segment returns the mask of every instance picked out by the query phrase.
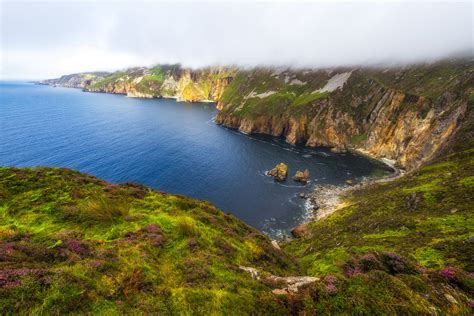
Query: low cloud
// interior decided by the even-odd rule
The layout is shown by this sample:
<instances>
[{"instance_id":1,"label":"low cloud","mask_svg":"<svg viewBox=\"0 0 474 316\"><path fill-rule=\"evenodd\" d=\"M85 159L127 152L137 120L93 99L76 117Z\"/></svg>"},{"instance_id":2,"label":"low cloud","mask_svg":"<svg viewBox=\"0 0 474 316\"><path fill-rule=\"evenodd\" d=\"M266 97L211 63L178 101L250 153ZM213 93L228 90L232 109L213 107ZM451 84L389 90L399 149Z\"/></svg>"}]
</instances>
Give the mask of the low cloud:
<instances>
[{"instance_id":1,"label":"low cloud","mask_svg":"<svg viewBox=\"0 0 474 316\"><path fill-rule=\"evenodd\" d=\"M340 2L292 3L270 2L257 3L181 2L104 2L96 4L90 2L74 3L5 1L1 3L1 74L3 78L41 78L58 76L65 73L95 70L111 70L134 66L158 63L179 63L193 67L233 64L245 66L264 65L284 65L322 67L362 64L405 63L435 60L459 53L473 55L472 2L428 2L344 3Z\"/></svg>"}]
</instances>

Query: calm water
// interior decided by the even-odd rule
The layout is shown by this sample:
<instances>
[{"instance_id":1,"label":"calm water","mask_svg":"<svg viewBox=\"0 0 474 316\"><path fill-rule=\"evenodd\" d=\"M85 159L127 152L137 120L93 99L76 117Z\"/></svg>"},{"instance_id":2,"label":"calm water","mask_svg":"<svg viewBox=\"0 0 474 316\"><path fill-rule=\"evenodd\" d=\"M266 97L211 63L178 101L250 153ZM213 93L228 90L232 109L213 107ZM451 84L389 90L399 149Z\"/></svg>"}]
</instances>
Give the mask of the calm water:
<instances>
[{"instance_id":1,"label":"calm water","mask_svg":"<svg viewBox=\"0 0 474 316\"><path fill-rule=\"evenodd\" d=\"M315 183L341 184L348 179L356 179L381 170L374 162L351 154L335 155L324 149L307 149L289 146L282 141L266 137L250 137L216 125L212 122L216 112L213 104L193 103L181 103L165 99L147 100L126 98L120 95L85 93L77 89L59 88L22 83L2 82L0 86L0 165L21 167L38 165L73 168L113 182L131 181L141 183L168 192L182 194L210 201L225 211L232 213L249 224L272 235L285 231L297 224L304 216L304 201L297 196L300 192L309 191ZM313 182L305 186L297 184L290 179L284 184L277 184L263 173L281 161L289 164L290 176L298 169L309 168Z\"/></svg>"}]
</instances>

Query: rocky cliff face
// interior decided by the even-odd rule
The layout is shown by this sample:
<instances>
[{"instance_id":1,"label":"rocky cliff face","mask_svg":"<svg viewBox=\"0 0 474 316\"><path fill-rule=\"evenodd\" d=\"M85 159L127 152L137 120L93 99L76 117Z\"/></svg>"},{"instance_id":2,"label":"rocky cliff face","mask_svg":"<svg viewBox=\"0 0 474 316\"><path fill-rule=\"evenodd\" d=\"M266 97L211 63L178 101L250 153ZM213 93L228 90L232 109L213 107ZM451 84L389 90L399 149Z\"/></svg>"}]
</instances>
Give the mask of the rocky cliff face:
<instances>
[{"instance_id":1,"label":"rocky cliff face","mask_svg":"<svg viewBox=\"0 0 474 316\"><path fill-rule=\"evenodd\" d=\"M168 97L190 102L197 101L211 101L218 100L226 87L231 81L236 72L236 69L230 68L205 68L197 70L193 70L188 68L183 68L178 65L161 65L151 68L133 68L123 71L98 76L90 73L78 74L64 76L58 79L46 80L42 82L46 84L80 88L85 91L124 94L129 97L148 98Z\"/></svg>"},{"instance_id":2,"label":"rocky cliff face","mask_svg":"<svg viewBox=\"0 0 474 316\"><path fill-rule=\"evenodd\" d=\"M301 70L273 70L257 69L240 73L221 98L218 105L221 110L216 119L218 124L237 129L245 133L260 133L285 137L290 144L301 143L311 147L322 146L333 147L335 151L355 149L376 157L394 160L398 166L411 169L436 156L457 131L473 101L474 65L473 61L463 60L403 68L383 69L338 69L323 71Z\"/></svg>"},{"instance_id":3,"label":"rocky cliff face","mask_svg":"<svg viewBox=\"0 0 474 316\"><path fill-rule=\"evenodd\" d=\"M110 73L104 72L92 72L88 73L80 73L76 74L64 75L59 78L55 79L49 79L38 82L41 84L56 86L68 87L73 88L79 88L83 89L90 85L92 82L100 80L105 77L110 75Z\"/></svg>"},{"instance_id":4,"label":"rocky cliff face","mask_svg":"<svg viewBox=\"0 0 474 316\"><path fill-rule=\"evenodd\" d=\"M467 59L395 68L343 68L319 70L307 69L256 68L249 70L230 68L206 68L194 70L174 65L161 65L150 68L135 68L113 73L93 73L70 75L42 82L48 84L82 88L86 91L125 94L130 97L148 98L171 97L183 101L216 101L219 112L216 118L216 123L248 133L259 133L285 137L290 144L303 143L309 147L327 146L336 151L355 149L375 157L393 160L401 167L411 169L436 156L456 133L474 101L474 61Z\"/></svg>"}]
</instances>

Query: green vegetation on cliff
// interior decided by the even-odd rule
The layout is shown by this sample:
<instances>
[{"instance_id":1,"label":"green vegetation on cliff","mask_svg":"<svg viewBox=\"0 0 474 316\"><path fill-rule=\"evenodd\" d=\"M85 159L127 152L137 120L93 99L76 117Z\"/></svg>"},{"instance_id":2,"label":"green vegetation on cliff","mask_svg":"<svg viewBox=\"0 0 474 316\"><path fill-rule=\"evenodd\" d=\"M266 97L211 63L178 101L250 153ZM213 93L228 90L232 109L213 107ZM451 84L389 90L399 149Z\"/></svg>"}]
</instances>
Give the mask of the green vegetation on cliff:
<instances>
[{"instance_id":1,"label":"green vegetation on cliff","mask_svg":"<svg viewBox=\"0 0 474 316\"><path fill-rule=\"evenodd\" d=\"M347 256L362 254L372 250L396 252L419 262L429 268L441 268L447 265L454 265L474 273L473 251L474 240L470 237L474 236L474 188L472 179L474 175L474 149L452 154L394 181L373 185L353 192L345 198L346 206L324 220L310 223L306 227L308 234L318 238L307 238L289 243L285 249L298 256L305 268L315 273L327 270L327 262L342 263ZM333 272L341 272L337 266L332 265L328 268Z\"/></svg>"},{"instance_id":2,"label":"green vegetation on cliff","mask_svg":"<svg viewBox=\"0 0 474 316\"><path fill-rule=\"evenodd\" d=\"M403 178L355 192L347 199L350 205L326 219L308 225L309 236L284 244L281 251L272 246L269 239L230 215L225 214L206 202L158 192L135 184L113 184L67 169L36 168L30 169L0 168L0 313L64 314L69 312L107 314L133 313L194 314L295 314L303 312L313 314L345 313L366 314L425 314L432 313L469 314L474 285L472 263L474 150L468 150L447 157ZM290 276L303 275L319 277L320 281L301 287L297 293L271 292L283 286L268 275ZM254 267L260 272L261 280L255 280L239 266Z\"/></svg>"},{"instance_id":3,"label":"green vegetation on cliff","mask_svg":"<svg viewBox=\"0 0 474 316\"><path fill-rule=\"evenodd\" d=\"M311 147L326 146L342 150L350 148L361 150L375 157L382 157L395 160L399 167L409 169L415 168L439 155L440 151L453 135L474 103L474 63L469 59L456 59L427 64L394 67L312 70L258 68L240 71L224 92L219 102L220 111L215 119L217 123L249 133L259 133L285 137L290 144L301 143Z\"/></svg>"}]
</instances>

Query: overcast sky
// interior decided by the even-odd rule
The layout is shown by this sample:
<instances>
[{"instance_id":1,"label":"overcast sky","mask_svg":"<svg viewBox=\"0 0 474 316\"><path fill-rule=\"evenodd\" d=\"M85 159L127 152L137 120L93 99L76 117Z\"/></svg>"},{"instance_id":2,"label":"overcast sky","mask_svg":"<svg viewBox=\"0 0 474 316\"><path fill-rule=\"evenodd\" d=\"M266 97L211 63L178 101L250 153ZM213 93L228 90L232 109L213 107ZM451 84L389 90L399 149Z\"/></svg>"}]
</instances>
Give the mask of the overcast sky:
<instances>
[{"instance_id":1,"label":"overcast sky","mask_svg":"<svg viewBox=\"0 0 474 316\"><path fill-rule=\"evenodd\" d=\"M20 78L24 79L47 78L75 72L97 70L114 70L132 66L150 65L156 63L178 63L194 67L219 64L256 65L285 65L323 67L341 65L428 61L459 53L473 54L473 9L471 1L421 2L406 1L376 2L305 2L291 3L268 1L259 3L249 2L175 2L102 1L56 2L0 0L1 79Z\"/></svg>"}]
</instances>

